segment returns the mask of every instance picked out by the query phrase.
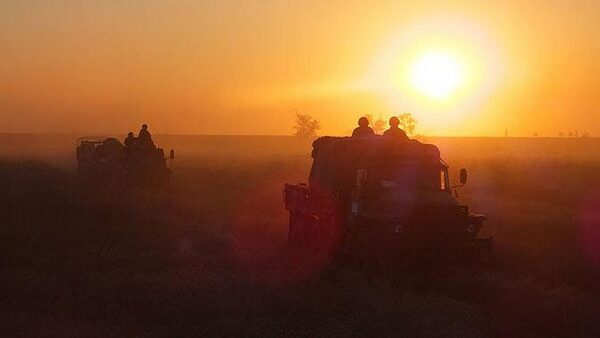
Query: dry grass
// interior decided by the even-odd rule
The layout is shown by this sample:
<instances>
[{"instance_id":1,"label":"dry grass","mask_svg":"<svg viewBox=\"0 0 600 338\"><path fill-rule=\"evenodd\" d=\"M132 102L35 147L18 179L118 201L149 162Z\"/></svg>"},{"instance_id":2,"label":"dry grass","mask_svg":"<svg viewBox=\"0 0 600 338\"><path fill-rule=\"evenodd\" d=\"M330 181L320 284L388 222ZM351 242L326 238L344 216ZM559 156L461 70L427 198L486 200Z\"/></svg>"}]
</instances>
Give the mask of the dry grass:
<instances>
[{"instance_id":1,"label":"dry grass","mask_svg":"<svg viewBox=\"0 0 600 338\"><path fill-rule=\"evenodd\" d=\"M597 268L583 250L579 231L582 202L600 182L598 159L546 154L542 159L533 160L515 150L494 157L465 140L462 153L453 140L440 140L450 163L469 167L471 175L469 185L459 192L461 198L476 210L488 213L498 249L498 266L482 269L453 266L436 266L369 283L360 271L338 267L308 266L285 252L286 216L281 199L281 183L303 181L310 163L304 143L286 139L269 148L273 140L256 138L242 146L240 140L226 140L225 151L218 156L218 142L202 149L203 139L177 145L180 156L175 163L172 191L165 193L107 191L88 186L67 170L38 162L8 161L0 163L1 267L0 299L4 299L0 319L0 327L5 335L38 336L98 336L285 335L308 336L357 335L452 336L600 336ZM68 155L68 150L55 146L56 154Z\"/></svg>"}]
</instances>

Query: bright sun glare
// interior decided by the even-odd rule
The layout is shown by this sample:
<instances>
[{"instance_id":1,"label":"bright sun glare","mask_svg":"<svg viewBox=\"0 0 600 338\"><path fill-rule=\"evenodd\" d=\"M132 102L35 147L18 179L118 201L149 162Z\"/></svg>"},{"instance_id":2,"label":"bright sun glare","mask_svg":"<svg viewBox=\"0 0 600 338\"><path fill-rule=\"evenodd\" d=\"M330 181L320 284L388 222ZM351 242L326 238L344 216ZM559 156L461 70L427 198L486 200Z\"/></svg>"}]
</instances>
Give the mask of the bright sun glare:
<instances>
[{"instance_id":1,"label":"bright sun glare","mask_svg":"<svg viewBox=\"0 0 600 338\"><path fill-rule=\"evenodd\" d=\"M452 55L440 52L429 52L419 57L410 68L410 82L413 87L428 97L436 99L443 99L448 97L454 93L463 83L463 66Z\"/></svg>"}]
</instances>

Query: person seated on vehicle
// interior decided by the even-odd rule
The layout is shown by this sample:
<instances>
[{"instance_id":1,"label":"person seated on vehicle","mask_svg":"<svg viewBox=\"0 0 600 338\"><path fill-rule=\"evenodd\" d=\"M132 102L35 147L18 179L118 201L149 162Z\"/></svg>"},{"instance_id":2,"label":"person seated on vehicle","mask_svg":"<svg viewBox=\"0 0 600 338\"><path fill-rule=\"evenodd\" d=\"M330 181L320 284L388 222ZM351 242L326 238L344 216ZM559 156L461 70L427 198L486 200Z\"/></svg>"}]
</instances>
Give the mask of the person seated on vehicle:
<instances>
[{"instance_id":1,"label":"person seated on vehicle","mask_svg":"<svg viewBox=\"0 0 600 338\"><path fill-rule=\"evenodd\" d=\"M383 135L387 137L392 137L404 140L409 140L408 136L406 135L405 131L400 128L399 127L400 122L398 118L394 116L390 118L389 123L390 127L389 129L385 131Z\"/></svg>"},{"instance_id":2,"label":"person seated on vehicle","mask_svg":"<svg viewBox=\"0 0 600 338\"><path fill-rule=\"evenodd\" d=\"M359 127L355 128L352 134L352 137L364 137L371 136L375 134L373 129L369 126L369 120L365 117L361 117L358 121L358 123Z\"/></svg>"},{"instance_id":3,"label":"person seated on vehicle","mask_svg":"<svg viewBox=\"0 0 600 338\"><path fill-rule=\"evenodd\" d=\"M124 145L124 156L122 159L125 166L127 166L132 157L134 156L137 149L137 140L133 132L129 132L123 143Z\"/></svg>"},{"instance_id":4,"label":"person seated on vehicle","mask_svg":"<svg viewBox=\"0 0 600 338\"><path fill-rule=\"evenodd\" d=\"M123 143L125 147L129 147L127 148L134 146L136 142L136 137L135 137L133 132L129 132Z\"/></svg>"},{"instance_id":5,"label":"person seated on vehicle","mask_svg":"<svg viewBox=\"0 0 600 338\"><path fill-rule=\"evenodd\" d=\"M147 124L142 124L142 128L139 132L137 139L137 145L142 149L154 149L155 145L153 141L150 133L149 133Z\"/></svg>"}]
</instances>

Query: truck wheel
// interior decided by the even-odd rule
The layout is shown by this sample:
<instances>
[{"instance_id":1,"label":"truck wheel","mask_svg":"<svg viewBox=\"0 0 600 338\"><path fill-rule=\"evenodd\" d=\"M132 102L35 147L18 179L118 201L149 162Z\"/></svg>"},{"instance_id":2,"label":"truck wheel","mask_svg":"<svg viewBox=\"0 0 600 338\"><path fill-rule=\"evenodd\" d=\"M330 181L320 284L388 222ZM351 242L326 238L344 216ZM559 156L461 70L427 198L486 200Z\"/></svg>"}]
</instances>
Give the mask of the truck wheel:
<instances>
[{"instance_id":1,"label":"truck wheel","mask_svg":"<svg viewBox=\"0 0 600 338\"><path fill-rule=\"evenodd\" d=\"M494 263L493 248L492 242L492 238L490 238L485 240L485 244L481 247L480 258L481 262L486 265L493 265Z\"/></svg>"},{"instance_id":2,"label":"truck wheel","mask_svg":"<svg viewBox=\"0 0 600 338\"><path fill-rule=\"evenodd\" d=\"M458 251L456 256L462 264L477 265L490 265L493 259L492 254L492 247L490 239L478 239L467 246Z\"/></svg>"},{"instance_id":3,"label":"truck wheel","mask_svg":"<svg viewBox=\"0 0 600 338\"><path fill-rule=\"evenodd\" d=\"M349 246L349 251L350 261L353 266L359 270L366 272L370 276L375 275L379 269L380 265L380 253L376 245L374 245L372 236L364 231L359 230L357 229L353 234L351 238L351 242Z\"/></svg>"},{"instance_id":4,"label":"truck wheel","mask_svg":"<svg viewBox=\"0 0 600 338\"><path fill-rule=\"evenodd\" d=\"M288 245L291 247L296 247L298 244L298 233L299 229L298 228L299 216L298 212L290 211L289 218L288 240Z\"/></svg>"},{"instance_id":5,"label":"truck wheel","mask_svg":"<svg viewBox=\"0 0 600 338\"><path fill-rule=\"evenodd\" d=\"M309 227L308 217L304 214L300 212L294 211L290 211L290 218L288 238L288 243L290 247L300 249L306 249L307 245L309 241L308 238Z\"/></svg>"}]
</instances>

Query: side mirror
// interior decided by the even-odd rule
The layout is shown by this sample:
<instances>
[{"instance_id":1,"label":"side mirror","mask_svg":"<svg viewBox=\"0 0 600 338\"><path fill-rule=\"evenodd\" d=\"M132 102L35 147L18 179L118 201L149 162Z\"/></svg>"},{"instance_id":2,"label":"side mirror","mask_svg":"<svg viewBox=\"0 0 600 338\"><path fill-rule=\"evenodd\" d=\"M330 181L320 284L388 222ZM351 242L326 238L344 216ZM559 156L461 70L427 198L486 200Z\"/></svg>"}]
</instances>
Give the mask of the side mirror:
<instances>
[{"instance_id":1,"label":"side mirror","mask_svg":"<svg viewBox=\"0 0 600 338\"><path fill-rule=\"evenodd\" d=\"M170 153L169 159L171 159L171 160L175 158L175 152L173 148L172 150L171 148Z\"/></svg>"},{"instance_id":2,"label":"side mirror","mask_svg":"<svg viewBox=\"0 0 600 338\"><path fill-rule=\"evenodd\" d=\"M460 171L460 183L463 185L467 183L468 174L467 173L467 169L463 168L461 168Z\"/></svg>"}]
</instances>

